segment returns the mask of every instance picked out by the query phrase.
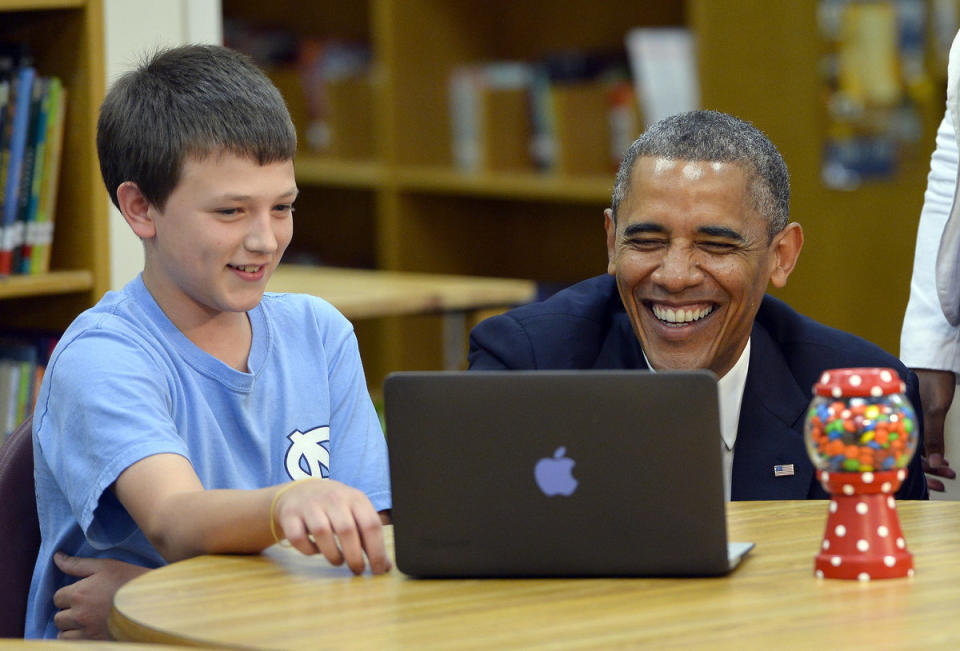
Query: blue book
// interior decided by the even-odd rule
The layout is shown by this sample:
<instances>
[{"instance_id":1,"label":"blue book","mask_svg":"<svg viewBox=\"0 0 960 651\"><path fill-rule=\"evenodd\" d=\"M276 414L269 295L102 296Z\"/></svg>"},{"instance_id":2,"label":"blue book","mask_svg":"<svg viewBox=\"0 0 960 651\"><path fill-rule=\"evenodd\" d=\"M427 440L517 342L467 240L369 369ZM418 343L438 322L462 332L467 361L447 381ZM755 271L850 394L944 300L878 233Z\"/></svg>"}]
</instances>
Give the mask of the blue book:
<instances>
[{"instance_id":1,"label":"blue book","mask_svg":"<svg viewBox=\"0 0 960 651\"><path fill-rule=\"evenodd\" d=\"M0 341L0 372L6 376L1 382L4 386L0 396L2 421L0 421L0 433L5 439L25 417L32 405L33 380L38 362L38 348L35 342L13 340L3 337Z\"/></svg>"},{"instance_id":2,"label":"blue book","mask_svg":"<svg viewBox=\"0 0 960 651\"><path fill-rule=\"evenodd\" d=\"M10 120L9 149L3 152L3 156L8 157L4 165L6 172L3 189L3 202L0 223L0 275L11 274L13 253L16 243L16 224L19 206L19 198L23 160L28 134L32 88L37 71L31 66L22 66L15 73L10 107L13 111Z\"/></svg>"},{"instance_id":3,"label":"blue book","mask_svg":"<svg viewBox=\"0 0 960 651\"><path fill-rule=\"evenodd\" d=\"M48 103L47 98L48 79L39 75L34 81L30 111L29 132L22 165L18 215L15 227L13 258L11 266L11 274L29 273L29 259L24 260L25 253L29 254L30 250L27 246L27 236L36 211L37 197L35 190L39 189L44 154Z\"/></svg>"}]
</instances>

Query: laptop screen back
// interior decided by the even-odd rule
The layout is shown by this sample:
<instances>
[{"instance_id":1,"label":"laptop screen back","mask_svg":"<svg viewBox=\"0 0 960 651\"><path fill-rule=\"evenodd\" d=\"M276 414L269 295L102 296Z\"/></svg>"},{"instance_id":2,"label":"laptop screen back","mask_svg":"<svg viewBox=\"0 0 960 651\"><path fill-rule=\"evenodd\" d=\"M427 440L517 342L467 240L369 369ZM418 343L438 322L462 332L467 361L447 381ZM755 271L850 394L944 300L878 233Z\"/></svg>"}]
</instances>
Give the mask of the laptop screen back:
<instances>
[{"instance_id":1,"label":"laptop screen back","mask_svg":"<svg viewBox=\"0 0 960 651\"><path fill-rule=\"evenodd\" d=\"M386 431L390 456L396 560L400 571L419 576L633 576L722 574L728 570L716 379L710 372L580 371L513 371L509 372L412 372L391 374L385 382Z\"/></svg>"}]
</instances>

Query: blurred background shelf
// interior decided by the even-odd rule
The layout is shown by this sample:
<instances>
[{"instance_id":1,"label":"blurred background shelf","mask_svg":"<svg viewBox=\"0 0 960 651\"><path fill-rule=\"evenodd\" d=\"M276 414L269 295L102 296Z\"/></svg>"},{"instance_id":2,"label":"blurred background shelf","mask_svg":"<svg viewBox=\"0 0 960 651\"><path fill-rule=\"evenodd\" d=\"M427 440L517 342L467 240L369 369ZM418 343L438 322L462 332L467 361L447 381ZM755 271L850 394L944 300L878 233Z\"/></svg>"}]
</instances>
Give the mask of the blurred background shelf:
<instances>
[{"instance_id":1,"label":"blurred background shelf","mask_svg":"<svg viewBox=\"0 0 960 651\"><path fill-rule=\"evenodd\" d=\"M45 10L53 10L69 8L81 8L88 4L85 0L4 0L0 5L0 11Z\"/></svg>"},{"instance_id":2,"label":"blurred background shelf","mask_svg":"<svg viewBox=\"0 0 960 651\"><path fill-rule=\"evenodd\" d=\"M817 0L772 4L759 0L661 2L657 0L524 0L370 0L348 4L331 0L312 2L309 10L295 0L221 0L226 24L244 24L322 43L364 43L370 49L367 77L331 86L341 118L331 118L330 132L348 133L347 154L334 163L303 152L297 164L302 188L292 261L434 273L526 278L552 289L605 271L607 264L602 212L609 204L616 169L598 153L607 143L593 142L605 117L592 111L590 101L572 102L564 136L580 154L564 163L576 171L544 173L516 159L524 155L518 124L526 108L508 93L489 97L482 146L495 168L460 172L453 155L449 83L454 70L493 62L533 61L580 52L624 52L626 32L635 27L683 27L694 35L702 107L738 114L764 130L783 153L792 174L792 218L805 227L806 246L788 286L774 293L820 321L859 334L897 353L901 320L908 294L916 227L935 130L943 111L944 70L939 70L932 52L928 58L933 75L923 103L915 146L890 178L843 191L825 186L821 174L829 123L824 97L822 3ZM377 336L375 378L392 369L434 367L442 354L425 343L436 335L428 323L390 323ZM309 103L289 69L279 66L272 73L288 95L301 133L309 132ZM869 317L852 305L874 306ZM356 152L370 152L358 163Z\"/></svg>"},{"instance_id":3,"label":"blurred background shelf","mask_svg":"<svg viewBox=\"0 0 960 651\"><path fill-rule=\"evenodd\" d=\"M386 176L384 172L384 166L378 161L363 161L343 160L307 153L302 153L297 155L296 166L296 173L298 182L318 186L329 186L345 188L375 189L384 184Z\"/></svg>"},{"instance_id":4,"label":"blurred background shelf","mask_svg":"<svg viewBox=\"0 0 960 651\"><path fill-rule=\"evenodd\" d=\"M94 275L92 271L84 270L76 271L56 271L42 274L0 277L0 300L21 297L47 295L65 294L90 291L94 284Z\"/></svg>"},{"instance_id":5,"label":"blurred background shelf","mask_svg":"<svg viewBox=\"0 0 960 651\"><path fill-rule=\"evenodd\" d=\"M566 176L529 171L499 172L463 172L441 167L408 167L397 170L394 177L398 190L418 192L429 194L442 194L538 201L598 204L609 202L613 186L613 174L590 176Z\"/></svg>"}]
</instances>

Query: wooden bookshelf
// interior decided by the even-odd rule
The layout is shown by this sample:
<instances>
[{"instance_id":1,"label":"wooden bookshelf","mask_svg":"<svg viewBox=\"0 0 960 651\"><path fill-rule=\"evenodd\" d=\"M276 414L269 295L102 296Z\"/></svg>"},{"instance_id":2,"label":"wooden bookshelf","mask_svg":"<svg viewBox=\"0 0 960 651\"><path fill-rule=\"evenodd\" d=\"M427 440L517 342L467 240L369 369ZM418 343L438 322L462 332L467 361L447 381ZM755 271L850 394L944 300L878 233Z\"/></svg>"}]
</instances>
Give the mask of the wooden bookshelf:
<instances>
[{"instance_id":1,"label":"wooden bookshelf","mask_svg":"<svg viewBox=\"0 0 960 651\"><path fill-rule=\"evenodd\" d=\"M68 93L66 120L50 273L33 276L12 276L0 279L0 327L32 327L55 330L64 329L79 312L95 303L109 287L109 267L107 217L107 197L100 178L95 146L97 112L104 93L103 12L101 0L0 0L0 41L29 43L39 74L60 76Z\"/></svg>"},{"instance_id":2,"label":"wooden bookshelf","mask_svg":"<svg viewBox=\"0 0 960 651\"><path fill-rule=\"evenodd\" d=\"M53 271L48 273L32 275L17 275L0 278L0 298L7 299L32 296L66 294L89 291L94 285L93 271L79 270L77 271Z\"/></svg>"},{"instance_id":3,"label":"wooden bookshelf","mask_svg":"<svg viewBox=\"0 0 960 651\"><path fill-rule=\"evenodd\" d=\"M296 172L299 181L310 185L366 189L375 189L384 184L386 177L383 165L378 161L343 161L307 153L298 155L296 162Z\"/></svg>"},{"instance_id":4,"label":"wooden bookshelf","mask_svg":"<svg viewBox=\"0 0 960 651\"><path fill-rule=\"evenodd\" d=\"M549 175L531 171L466 173L442 167L411 167L399 168L395 174L396 183L400 191L479 197L491 197L509 199L579 203L598 206L609 202L613 187L613 175L577 176Z\"/></svg>"},{"instance_id":5,"label":"wooden bookshelf","mask_svg":"<svg viewBox=\"0 0 960 651\"><path fill-rule=\"evenodd\" d=\"M789 286L777 293L813 318L869 338L894 353L898 348L899 329L908 291L916 226L935 129L943 110L942 98L927 108L919 155L907 162L891 182L866 184L852 193L825 189L820 180L820 152L826 129L820 78L817 0L802 0L773 8L761 0L663 2L659 0L523 0L370 0L353 3L319 0L306 6L295 0L222 0L224 15L288 27L301 35L360 39L370 43L375 61L372 88L374 158L360 162L319 160L305 152L298 158L298 178L304 194L298 205L295 246L324 247L323 262L341 265L364 259L378 269L525 278L552 283L573 282L605 271L607 262L602 217L614 182L614 169L576 174L541 174L534 171L467 173L457 171L452 162L447 80L454 66L498 60L530 60L561 51L623 48L625 33L635 26L688 26L696 36L703 107L727 111L756 123L778 145L788 162L794 187L792 216L805 227L807 246ZM438 332L426 323L395 320L382 325L375 354L382 363L375 372L435 365L441 354L425 343ZM868 316L852 305L874 305L881 311Z\"/></svg>"}]
</instances>

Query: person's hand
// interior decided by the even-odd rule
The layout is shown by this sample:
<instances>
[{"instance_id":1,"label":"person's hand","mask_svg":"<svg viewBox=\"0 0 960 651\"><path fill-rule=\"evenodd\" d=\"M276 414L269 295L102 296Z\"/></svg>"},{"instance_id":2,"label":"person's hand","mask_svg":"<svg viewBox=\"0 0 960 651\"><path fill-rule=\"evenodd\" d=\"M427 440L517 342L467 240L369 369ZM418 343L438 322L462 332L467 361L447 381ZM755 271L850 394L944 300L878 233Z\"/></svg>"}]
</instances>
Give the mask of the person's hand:
<instances>
[{"instance_id":1,"label":"person's hand","mask_svg":"<svg viewBox=\"0 0 960 651\"><path fill-rule=\"evenodd\" d=\"M926 478L928 490L941 492L945 490L943 482L935 477L955 479L957 474L949 466L949 462L945 459L944 430L945 418L953 400L956 382L955 374L950 371L923 369L913 369L918 377L924 424L924 448L922 458L923 471L928 474Z\"/></svg>"},{"instance_id":2,"label":"person's hand","mask_svg":"<svg viewBox=\"0 0 960 651\"><path fill-rule=\"evenodd\" d=\"M362 573L365 567L364 552L374 575L390 571L391 564L386 552L380 515L363 492L331 479L310 479L296 482L275 498L271 516L291 545L304 554L322 553L331 564L340 565L345 562L354 574Z\"/></svg>"},{"instance_id":3,"label":"person's hand","mask_svg":"<svg viewBox=\"0 0 960 651\"><path fill-rule=\"evenodd\" d=\"M80 578L75 582L54 592L53 601L58 610L53 620L59 630L58 639L94 639L105 640L109 639L107 624L112 607L113 597L117 590L128 581L148 571L147 568L112 559L88 558L70 556L58 551L54 556L55 565L67 575Z\"/></svg>"}]
</instances>

